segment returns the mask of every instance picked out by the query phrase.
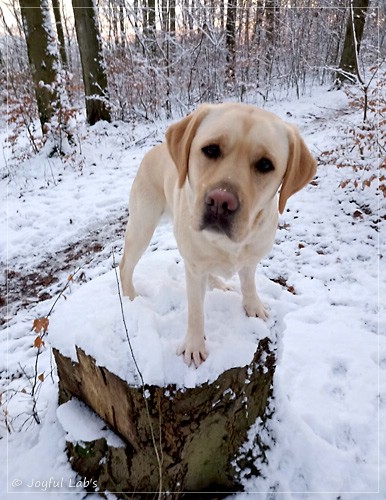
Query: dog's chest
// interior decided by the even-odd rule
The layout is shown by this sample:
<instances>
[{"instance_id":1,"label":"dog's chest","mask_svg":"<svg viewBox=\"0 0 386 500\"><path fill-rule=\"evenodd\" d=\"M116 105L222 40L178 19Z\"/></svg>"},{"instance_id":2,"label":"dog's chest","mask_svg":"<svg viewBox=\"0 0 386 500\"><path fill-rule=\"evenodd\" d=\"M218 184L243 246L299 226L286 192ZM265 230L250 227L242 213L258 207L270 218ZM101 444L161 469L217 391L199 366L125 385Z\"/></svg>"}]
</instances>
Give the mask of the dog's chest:
<instances>
[{"instance_id":1,"label":"dog's chest","mask_svg":"<svg viewBox=\"0 0 386 500\"><path fill-rule=\"evenodd\" d=\"M206 244L194 242L187 253L183 256L198 273L204 273L216 275L225 278L230 278L241 269L247 265L256 260L256 250L249 245L230 245L227 240L221 241L216 234L211 242L206 237Z\"/></svg>"},{"instance_id":2,"label":"dog's chest","mask_svg":"<svg viewBox=\"0 0 386 500\"><path fill-rule=\"evenodd\" d=\"M230 278L241 269L250 261L251 257L249 253L246 249L241 249L240 251L232 253L223 251L218 253L213 259L209 267L209 271L214 274L220 276L224 278Z\"/></svg>"}]
</instances>

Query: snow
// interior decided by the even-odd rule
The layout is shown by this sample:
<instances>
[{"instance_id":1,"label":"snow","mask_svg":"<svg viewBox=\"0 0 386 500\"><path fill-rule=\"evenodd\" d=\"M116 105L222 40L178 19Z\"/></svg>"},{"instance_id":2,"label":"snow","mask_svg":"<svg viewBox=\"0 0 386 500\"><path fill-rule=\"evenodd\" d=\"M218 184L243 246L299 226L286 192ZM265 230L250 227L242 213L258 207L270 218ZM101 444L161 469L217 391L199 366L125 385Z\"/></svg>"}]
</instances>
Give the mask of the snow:
<instances>
[{"instance_id":1,"label":"snow","mask_svg":"<svg viewBox=\"0 0 386 500\"><path fill-rule=\"evenodd\" d=\"M243 311L240 293L230 291L226 293L216 290L208 292L206 302L208 359L198 370L192 370L175 354L186 330L187 318L187 305L182 262L177 251L158 251L142 258L136 275L141 295L132 302L127 298L123 298L123 313L131 345L145 384L162 385L174 384L180 387L195 387L206 382L214 382L226 369L245 366L252 361L259 339L273 336L274 314L266 324L258 318L247 318ZM131 354L122 317L118 292L118 278L113 270L85 285L59 306L52 316L49 336L50 344L59 349L62 354L77 362L75 346L82 348L86 353L97 359L98 363L134 386L140 383ZM273 289L279 297L282 293L279 286L264 279L263 291ZM268 304L274 311L278 298L270 297ZM68 323L69 318L81 319L69 328ZM149 281L149 275L156 278Z\"/></svg>"},{"instance_id":2,"label":"snow","mask_svg":"<svg viewBox=\"0 0 386 500\"><path fill-rule=\"evenodd\" d=\"M258 291L271 313L267 323L244 316L237 278L230 279L231 291L208 290L205 307L206 327L209 357L199 369L188 368L174 352L186 328L186 300L183 262L176 247L170 223L162 222L133 276L140 296L133 302L123 299L123 308L133 349L145 380L163 384L174 382L186 388L213 379L225 369L249 363L259 339L268 336L277 343L277 366L274 381L273 417L264 424L255 422L243 451L252 450L257 431L270 447L259 477L241 470L245 492L233 496L239 500L258 492L262 498L307 498L340 499L386 498L386 321L384 313L385 275L378 257L383 253L384 199L377 196L374 186L363 191L338 186L354 172L331 165L319 166L317 181L291 198L281 219L273 251L260 264L256 277ZM89 130L79 124L80 152L69 162L47 157L44 152L16 166L9 162L10 177L1 179L1 235L0 260L15 272L27 274L60 261L63 249L88 237L97 239L103 246L98 254L81 253L70 270L57 266L56 281L46 287L52 298L8 305L6 330L0 338L2 384L0 461L8 465L0 470L0 498L20 498L26 493L49 491L51 497L82 498L86 492L68 463L65 448L66 438L82 442L93 436L117 440L81 402L72 401L57 408L58 383L50 347L54 344L75 360L74 344L79 345L119 376L136 384L136 377L122 319L112 252L117 263L122 251L124 221L130 187L143 153L162 140L167 122L139 126L99 123ZM348 108L345 95L340 91L328 92L323 88L301 101L279 101L268 108L299 127L314 155L345 141L345 127L360 118ZM37 384L36 402L40 426L33 420L33 400L30 396L36 358L32 321L47 314L68 278L82 265L54 308L44 350L38 360L38 374L44 373L44 381Z\"/></svg>"},{"instance_id":3,"label":"snow","mask_svg":"<svg viewBox=\"0 0 386 500\"><path fill-rule=\"evenodd\" d=\"M90 442L100 438L104 438L109 446L118 447L125 447L124 442L110 430L106 429L106 423L100 418L83 403L75 398L73 398L59 407L57 411L58 420L63 428L66 432L66 440L73 443L81 443Z\"/></svg>"}]
</instances>

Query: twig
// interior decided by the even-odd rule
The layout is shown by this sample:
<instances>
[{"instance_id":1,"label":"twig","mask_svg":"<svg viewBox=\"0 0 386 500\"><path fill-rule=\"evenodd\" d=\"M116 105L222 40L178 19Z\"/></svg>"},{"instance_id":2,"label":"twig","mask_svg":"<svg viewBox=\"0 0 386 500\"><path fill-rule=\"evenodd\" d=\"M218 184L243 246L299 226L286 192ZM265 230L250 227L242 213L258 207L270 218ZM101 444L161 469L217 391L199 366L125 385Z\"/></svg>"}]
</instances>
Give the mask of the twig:
<instances>
[{"instance_id":1,"label":"twig","mask_svg":"<svg viewBox=\"0 0 386 500\"><path fill-rule=\"evenodd\" d=\"M150 412L147 400L145 384L142 373L137 362L132 345L124 313L122 297L120 289L114 250L112 248L112 256L115 275L122 319L127 340L132 358L139 377L141 382L141 386L146 410L147 417L150 429L152 443L155 451L159 472L159 485L158 498L162 498L163 478L162 466L163 462L163 454L161 444L161 415L159 411L160 451L157 447L153 424L151 419Z\"/></svg>"},{"instance_id":2,"label":"twig","mask_svg":"<svg viewBox=\"0 0 386 500\"><path fill-rule=\"evenodd\" d=\"M37 424L39 425L41 423L37 410L37 401L35 393L36 381L36 375L34 378L34 382L32 383L30 379L25 370L20 363L18 363L20 368L28 381L30 382L32 388L31 389L31 395L33 404L32 411L32 416ZM35 371L37 371L37 364L38 356L36 356L35 365ZM40 352L40 347L39 350Z\"/></svg>"},{"instance_id":3,"label":"twig","mask_svg":"<svg viewBox=\"0 0 386 500\"><path fill-rule=\"evenodd\" d=\"M49 311L46 317L48 318L52 313L52 312L58 301L61 297L65 291L69 286L71 281L72 281L73 277L77 275L82 269L81 265L71 276L70 274L71 279L67 279L67 281L65 285L61 291L59 293ZM91 262L90 260L89 264Z\"/></svg>"},{"instance_id":4,"label":"twig","mask_svg":"<svg viewBox=\"0 0 386 500\"><path fill-rule=\"evenodd\" d=\"M39 380L38 369L39 362L39 358L42 353L41 345L36 345L37 350L34 363L33 383L27 375L23 367L18 363L23 373L29 381L31 385L31 396L33 404L33 416L37 424L41 423L40 419L38 416L37 410L38 392L42 382L38 385ZM49 318L60 297L62 297L65 291L69 286L74 277L83 267L79 267L73 274L69 276L65 285L59 293L45 318ZM47 329L43 330L42 334L39 333L40 339L41 340L47 335L48 329L47 325ZM52 372L53 374L52 360L51 363L51 370L50 374L53 382Z\"/></svg>"}]
</instances>

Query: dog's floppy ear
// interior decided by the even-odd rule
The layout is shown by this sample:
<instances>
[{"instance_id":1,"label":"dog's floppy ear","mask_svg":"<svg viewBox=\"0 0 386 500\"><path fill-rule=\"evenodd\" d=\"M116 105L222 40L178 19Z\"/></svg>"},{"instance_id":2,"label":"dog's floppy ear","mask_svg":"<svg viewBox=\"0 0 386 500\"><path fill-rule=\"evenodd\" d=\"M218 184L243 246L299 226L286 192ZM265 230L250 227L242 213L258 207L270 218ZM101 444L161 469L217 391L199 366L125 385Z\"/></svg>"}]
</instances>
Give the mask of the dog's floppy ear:
<instances>
[{"instance_id":1,"label":"dog's floppy ear","mask_svg":"<svg viewBox=\"0 0 386 500\"><path fill-rule=\"evenodd\" d=\"M316 162L302 139L298 130L295 126L287 124L289 131L289 157L286 172L281 187L279 201L279 212L283 213L287 201L289 197L304 187L307 183L311 181L316 172Z\"/></svg>"},{"instance_id":2,"label":"dog's floppy ear","mask_svg":"<svg viewBox=\"0 0 386 500\"><path fill-rule=\"evenodd\" d=\"M179 175L179 187L181 188L183 185L187 176L189 159L191 144L198 128L203 119L209 111L209 105L202 105L196 110L178 122L169 127L166 132L166 141L169 152L177 168Z\"/></svg>"}]
</instances>

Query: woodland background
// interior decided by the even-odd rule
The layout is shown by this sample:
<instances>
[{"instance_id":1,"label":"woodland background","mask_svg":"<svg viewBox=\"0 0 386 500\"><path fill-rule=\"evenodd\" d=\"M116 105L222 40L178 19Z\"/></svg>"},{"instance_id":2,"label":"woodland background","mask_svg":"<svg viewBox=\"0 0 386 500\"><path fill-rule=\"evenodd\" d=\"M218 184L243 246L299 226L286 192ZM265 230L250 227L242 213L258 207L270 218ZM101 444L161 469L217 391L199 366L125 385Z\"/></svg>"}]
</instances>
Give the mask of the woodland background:
<instances>
[{"instance_id":1,"label":"woodland background","mask_svg":"<svg viewBox=\"0 0 386 500\"><path fill-rule=\"evenodd\" d=\"M379 102L377 91L385 85L386 5L380 0L201 0L74 0L70 1L56 0L7 0L1 8L0 71L2 104L6 106L9 131L6 155L11 163L36 153L48 142L51 153L69 157L78 144L76 118L86 107L87 121L91 125L100 119L135 122L178 117L185 115L201 103L234 100L266 106L269 101L292 95L298 98L311 92L313 87L328 84L338 87L343 83L351 83L352 105L363 108L363 129L352 133L374 137L382 106ZM27 137L28 145L20 150L19 136ZM370 97L369 88L375 78L377 84Z\"/></svg>"}]
</instances>

